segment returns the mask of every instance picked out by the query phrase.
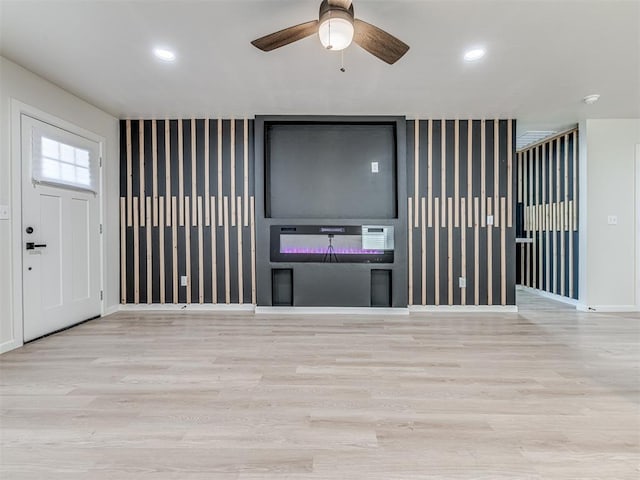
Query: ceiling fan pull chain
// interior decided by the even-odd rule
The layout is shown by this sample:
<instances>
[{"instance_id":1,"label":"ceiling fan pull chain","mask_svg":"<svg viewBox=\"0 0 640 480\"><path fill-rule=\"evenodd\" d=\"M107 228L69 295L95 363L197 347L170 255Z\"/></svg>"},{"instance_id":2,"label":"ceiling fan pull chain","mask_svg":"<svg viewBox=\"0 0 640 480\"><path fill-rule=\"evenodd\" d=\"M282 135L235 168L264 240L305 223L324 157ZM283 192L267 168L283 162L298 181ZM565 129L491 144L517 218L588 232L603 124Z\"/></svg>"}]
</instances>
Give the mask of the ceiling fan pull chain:
<instances>
[{"instance_id":1,"label":"ceiling fan pull chain","mask_svg":"<svg viewBox=\"0 0 640 480\"><path fill-rule=\"evenodd\" d=\"M344 64L344 50L345 49L341 50L341 66L340 71L344 73L346 70Z\"/></svg>"}]
</instances>

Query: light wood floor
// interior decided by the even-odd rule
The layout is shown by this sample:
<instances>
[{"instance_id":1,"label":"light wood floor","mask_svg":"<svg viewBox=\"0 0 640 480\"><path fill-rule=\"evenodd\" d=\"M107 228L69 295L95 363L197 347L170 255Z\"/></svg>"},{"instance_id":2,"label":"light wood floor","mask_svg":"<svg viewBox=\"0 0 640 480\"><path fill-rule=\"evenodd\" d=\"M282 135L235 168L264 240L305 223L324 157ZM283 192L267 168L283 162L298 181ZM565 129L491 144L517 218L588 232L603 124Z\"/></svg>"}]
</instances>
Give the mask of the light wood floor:
<instances>
[{"instance_id":1,"label":"light wood floor","mask_svg":"<svg viewBox=\"0 0 640 480\"><path fill-rule=\"evenodd\" d=\"M1 479L177 479L636 479L640 478L640 317L636 314L582 314L523 293L521 314L434 314L405 317L275 316L192 313L120 313L47 338L1 356Z\"/></svg>"}]
</instances>

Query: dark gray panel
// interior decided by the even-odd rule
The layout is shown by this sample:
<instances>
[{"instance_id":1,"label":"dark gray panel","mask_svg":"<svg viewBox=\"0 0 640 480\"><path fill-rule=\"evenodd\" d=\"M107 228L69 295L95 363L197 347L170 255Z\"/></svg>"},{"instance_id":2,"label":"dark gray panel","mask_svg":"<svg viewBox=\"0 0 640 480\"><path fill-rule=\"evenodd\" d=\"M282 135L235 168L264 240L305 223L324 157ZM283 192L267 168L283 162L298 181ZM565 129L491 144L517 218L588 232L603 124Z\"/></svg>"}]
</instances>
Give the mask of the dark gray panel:
<instances>
[{"instance_id":1,"label":"dark gray panel","mask_svg":"<svg viewBox=\"0 0 640 480\"><path fill-rule=\"evenodd\" d=\"M268 167L266 180L269 194L267 208L272 218L396 218L395 163L396 149L393 125L361 124L318 124L310 125L298 124L272 124L267 127L265 152ZM371 173L371 162L379 162L379 173Z\"/></svg>"},{"instance_id":2,"label":"dark gray panel","mask_svg":"<svg viewBox=\"0 0 640 480\"><path fill-rule=\"evenodd\" d=\"M370 271L371 275L371 284L370 288L371 306L374 307L391 307L392 297L392 281L391 270L380 270L374 269Z\"/></svg>"}]
</instances>

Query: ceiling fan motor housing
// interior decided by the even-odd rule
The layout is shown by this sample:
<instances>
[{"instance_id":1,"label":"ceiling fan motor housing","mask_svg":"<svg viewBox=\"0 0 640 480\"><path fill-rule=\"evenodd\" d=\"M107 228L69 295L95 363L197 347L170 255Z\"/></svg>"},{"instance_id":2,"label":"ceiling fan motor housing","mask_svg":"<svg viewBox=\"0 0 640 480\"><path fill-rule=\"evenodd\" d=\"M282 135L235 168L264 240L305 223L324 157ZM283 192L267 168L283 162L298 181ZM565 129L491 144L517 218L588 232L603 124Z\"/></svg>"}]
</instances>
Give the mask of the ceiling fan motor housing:
<instances>
[{"instance_id":1,"label":"ceiling fan motor housing","mask_svg":"<svg viewBox=\"0 0 640 480\"><path fill-rule=\"evenodd\" d=\"M323 0L320 6L319 11L319 22L321 23L325 20L329 18L342 18L347 20L353 23L354 19L354 11L353 4L350 5L348 9L342 7L337 5L330 5L328 0Z\"/></svg>"}]
</instances>

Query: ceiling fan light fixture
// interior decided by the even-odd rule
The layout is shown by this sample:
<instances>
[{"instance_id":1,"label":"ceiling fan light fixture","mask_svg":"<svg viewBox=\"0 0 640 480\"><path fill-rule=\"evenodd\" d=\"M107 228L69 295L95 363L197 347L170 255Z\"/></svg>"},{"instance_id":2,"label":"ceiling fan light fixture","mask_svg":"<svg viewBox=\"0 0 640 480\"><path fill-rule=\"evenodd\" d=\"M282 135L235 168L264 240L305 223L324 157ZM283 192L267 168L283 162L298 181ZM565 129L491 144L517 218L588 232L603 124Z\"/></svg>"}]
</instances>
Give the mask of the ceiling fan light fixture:
<instances>
[{"instance_id":1,"label":"ceiling fan light fixture","mask_svg":"<svg viewBox=\"0 0 640 480\"><path fill-rule=\"evenodd\" d=\"M340 16L329 16L321 21L318 30L318 34L322 45L326 49L334 51L338 51L346 49L352 42L354 34L354 27L351 19Z\"/></svg>"}]
</instances>

